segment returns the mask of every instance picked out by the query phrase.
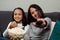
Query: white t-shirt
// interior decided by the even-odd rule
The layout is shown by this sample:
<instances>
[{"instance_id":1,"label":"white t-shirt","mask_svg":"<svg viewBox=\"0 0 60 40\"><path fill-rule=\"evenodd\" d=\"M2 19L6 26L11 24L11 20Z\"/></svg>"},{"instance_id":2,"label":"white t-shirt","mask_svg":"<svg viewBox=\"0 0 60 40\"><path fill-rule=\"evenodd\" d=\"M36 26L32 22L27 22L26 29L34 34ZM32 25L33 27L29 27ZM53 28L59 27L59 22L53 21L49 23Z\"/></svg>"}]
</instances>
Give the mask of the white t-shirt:
<instances>
[{"instance_id":1,"label":"white t-shirt","mask_svg":"<svg viewBox=\"0 0 60 40\"><path fill-rule=\"evenodd\" d=\"M11 22L8 24L8 25L7 29L3 32L3 37L6 37L8 34L8 30L10 26ZM26 27L25 25L24 31L26 32L28 30L29 26L28 24ZM22 23L18 23L18 26L17 27L23 28L24 26L23 27Z\"/></svg>"}]
</instances>

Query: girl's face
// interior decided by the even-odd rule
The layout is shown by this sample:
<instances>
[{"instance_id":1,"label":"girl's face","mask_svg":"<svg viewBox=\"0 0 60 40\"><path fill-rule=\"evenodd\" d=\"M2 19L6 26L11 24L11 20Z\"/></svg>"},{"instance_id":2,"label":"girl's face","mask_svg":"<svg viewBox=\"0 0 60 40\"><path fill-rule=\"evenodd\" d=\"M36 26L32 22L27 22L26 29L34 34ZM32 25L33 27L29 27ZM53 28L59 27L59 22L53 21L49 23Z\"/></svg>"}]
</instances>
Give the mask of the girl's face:
<instances>
[{"instance_id":1,"label":"girl's face","mask_svg":"<svg viewBox=\"0 0 60 40\"><path fill-rule=\"evenodd\" d=\"M22 11L20 9L16 9L14 12L14 20L17 22L22 22Z\"/></svg>"},{"instance_id":2,"label":"girl's face","mask_svg":"<svg viewBox=\"0 0 60 40\"><path fill-rule=\"evenodd\" d=\"M33 18L37 19L38 17L39 19L39 14L38 10L34 8L30 8L31 16L32 14Z\"/></svg>"}]
</instances>

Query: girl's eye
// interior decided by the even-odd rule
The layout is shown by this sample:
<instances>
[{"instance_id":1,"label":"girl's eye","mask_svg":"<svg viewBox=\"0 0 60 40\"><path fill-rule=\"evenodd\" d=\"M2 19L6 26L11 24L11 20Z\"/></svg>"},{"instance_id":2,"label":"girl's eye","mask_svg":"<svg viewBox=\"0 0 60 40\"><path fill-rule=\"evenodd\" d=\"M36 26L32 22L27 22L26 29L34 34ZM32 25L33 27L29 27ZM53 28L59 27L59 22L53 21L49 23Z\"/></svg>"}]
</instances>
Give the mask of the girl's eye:
<instances>
[{"instance_id":1,"label":"girl's eye","mask_svg":"<svg viewBox=\"0 0 60 40\"><path fill-rule=\"evenodd\" d=\"M21 15L23 14L19 14L17 15Z\"/></svg>"},{"instance_id":2,"label":"girl's eye","mask_svg":"<svg viewBox=\"0 0 60 40\"><path fill-rule=\"evenodd\" d=\"M34 14L34 12L30 13L33 14Z\"/></svg>"},{"instance_id":3,"label":"girl's eye","mask_svg":"<svg viewBox=\"0 0 60 40\"><path fill-rule=\"evenodd\" d=\"M36 11L38 11L37 9Z\"/></svg>"},{"instance_id":4,"label":"girl's eye","mask_svg":"<svg viewBox=\"0 0 60 40\"><path fill-rule=\"evenodd\" d=\"M18 14L13 14L16 15Z\"/></svg>"}]
</instances>

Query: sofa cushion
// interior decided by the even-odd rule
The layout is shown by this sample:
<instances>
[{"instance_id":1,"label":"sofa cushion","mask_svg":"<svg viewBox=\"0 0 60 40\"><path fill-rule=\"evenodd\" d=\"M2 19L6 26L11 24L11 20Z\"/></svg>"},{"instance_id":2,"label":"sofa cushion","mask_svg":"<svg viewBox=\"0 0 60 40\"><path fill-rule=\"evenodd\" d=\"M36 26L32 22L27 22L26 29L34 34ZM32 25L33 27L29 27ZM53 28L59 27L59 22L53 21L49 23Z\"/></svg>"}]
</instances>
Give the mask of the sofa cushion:
<instances>
[{"instance_id":1,"label":"sofa cushion","mask_svg":"<svg viewBox=\"0 0 60 40\"><path fill-rule=\"evenodd\" d=\"M12 14L10 11L0 11L0 28L2 31L3 32L6 28L8 24L11 20L11 15L12 17L11 13Z\"/></svg>"},{"instance_id":2,"label":"sofa cushion","mask_svg":"<svg viewBox=\"0 0 60 40\"><path fill-rule=\"evenodd\" d=\"M60 20L60 12L51 12L49 13L45 13L45 16L49 17L49 19L50 17L52 21Z\"/></svg>"}]
</instances>

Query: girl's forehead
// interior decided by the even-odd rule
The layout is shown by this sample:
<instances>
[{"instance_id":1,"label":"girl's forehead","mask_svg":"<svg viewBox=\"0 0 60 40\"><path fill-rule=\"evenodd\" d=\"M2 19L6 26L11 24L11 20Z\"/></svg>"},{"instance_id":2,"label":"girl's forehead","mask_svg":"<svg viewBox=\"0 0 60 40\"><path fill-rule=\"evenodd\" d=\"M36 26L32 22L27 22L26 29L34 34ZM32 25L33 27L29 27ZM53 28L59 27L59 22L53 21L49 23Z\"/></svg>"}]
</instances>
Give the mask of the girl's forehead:
<instances>
[{"instance_id":1,"label":"girl's forehead","mask_svg":"<svg viewBox=\"0 0 60 40\"><path fill-rule=\"evenodd\" d=\"M23 11L21 9L17 9L14 11Z\"/></svg>"},{"instance_id":2,"label":"girl's forehead","mask_svg":"<svg viewBox=\"0 0 60 40\"><path fill-rule=\"evenodd\" d=\"M17 9L13 12L22 12L22 10L18 9Z\"/></svg>"}]
</instances>

